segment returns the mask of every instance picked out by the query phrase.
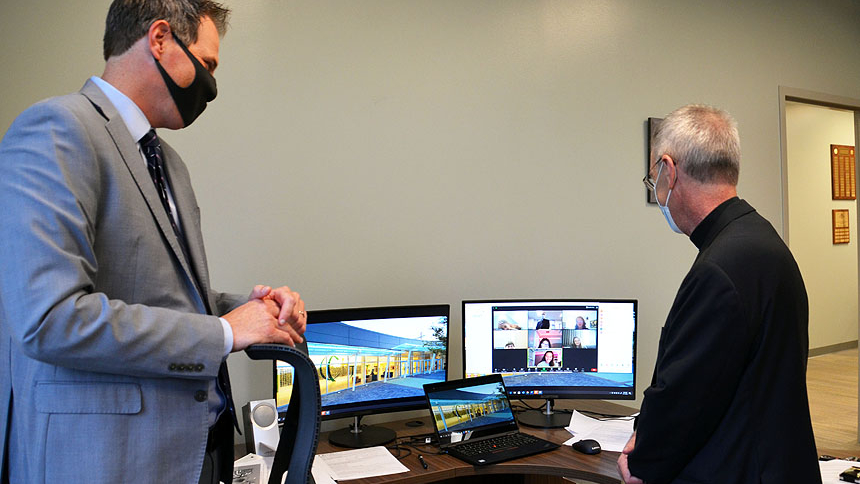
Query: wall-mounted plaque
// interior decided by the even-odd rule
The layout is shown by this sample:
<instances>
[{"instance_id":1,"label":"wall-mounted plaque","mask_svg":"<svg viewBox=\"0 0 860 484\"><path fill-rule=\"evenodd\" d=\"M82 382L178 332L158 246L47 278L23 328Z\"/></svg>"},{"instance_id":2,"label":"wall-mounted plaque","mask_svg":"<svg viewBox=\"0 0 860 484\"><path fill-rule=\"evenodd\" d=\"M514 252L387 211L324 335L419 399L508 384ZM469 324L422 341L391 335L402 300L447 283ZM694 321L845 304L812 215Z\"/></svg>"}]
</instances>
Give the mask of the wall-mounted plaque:
<instances>
[{"instance_id":1,"label":"wall-mounted plaque","mask_svg":"<svg viewBox=\"0 0 860 484\"><path fill-rule=\"evenodd\" d=\"M832 236L833 244L846 244L850 242L849 221L849 209L834 209L832 212Z\"/></svg>"},{"instance_id":2,"label":"wall-mounted plaque","mask_svg":"<svg viewBox=\"0 0 860 484\"><path fill-rule=\"evenodd\" d=\"M832 200L856 200L855 167L855 155L853 146L839 145L830 145L831 150Z\"/></svg>"}]
</instances>

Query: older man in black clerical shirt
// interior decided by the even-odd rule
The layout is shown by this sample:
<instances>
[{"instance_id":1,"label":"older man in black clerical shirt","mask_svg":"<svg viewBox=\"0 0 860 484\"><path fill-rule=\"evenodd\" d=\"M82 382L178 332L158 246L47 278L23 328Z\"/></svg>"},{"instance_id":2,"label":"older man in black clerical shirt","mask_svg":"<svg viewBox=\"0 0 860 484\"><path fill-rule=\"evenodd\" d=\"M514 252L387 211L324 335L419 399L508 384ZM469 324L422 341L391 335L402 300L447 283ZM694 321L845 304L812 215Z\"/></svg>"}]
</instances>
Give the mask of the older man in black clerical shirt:
<instances>
[{"instance_id":1,"label":"older man in black clerical shirt","mask_svg":"<svg viewBox=\"0 0 860 484\"><path fill-rule=\"evenodd\" d=\"M739 173L740 145L735 121L725 112L708 106L688 105L668 114L659 128L651 154L651 167L645 182L654 193L657 203L672 230L688 235L699 252L677 294L662 331L652 383L645 391L637 428L618 460L619 472L626 483L821 483L805 381L808 350L808 307L806 291L795 260L775 229L735 192Z\"/></svg>"}]
</instances>

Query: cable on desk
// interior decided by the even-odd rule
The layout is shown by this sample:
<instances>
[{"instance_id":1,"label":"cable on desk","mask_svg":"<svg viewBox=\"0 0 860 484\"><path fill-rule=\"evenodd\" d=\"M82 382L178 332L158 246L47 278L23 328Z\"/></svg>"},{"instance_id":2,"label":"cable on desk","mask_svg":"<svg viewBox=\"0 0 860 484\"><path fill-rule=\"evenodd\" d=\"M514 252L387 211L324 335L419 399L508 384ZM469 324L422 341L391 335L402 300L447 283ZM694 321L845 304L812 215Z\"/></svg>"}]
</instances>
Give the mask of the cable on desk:
<instances>
[{"instance_id":1,"label":"cable on desk","mask_svg":"<svg viewBox=\"0 0 860 484\"><path fill-rule=\"evenodd\" d=\"M525 407L525 409L514 407L512 409L517 412L527 410L541 410L545 408L546 406L546 402L538 407L534 407L528 404L527 405L524 400L520 399L516 401L524 407Z\"/></svg>"},{"instance_id":2,"label":"cable on desk","mask_svg":"<svg viewBox=\"0 0 860 484\"><path fill-rule=\"evenodd\" d=\"M386 447L387 449L391 451L394 456L399 460L401 460L407 457L412 454L412 450L401 446L398 438L394 444ZM403 450L407 452L406 454L403 454Z\"/></svg>"},{"instance_id":3,"label":"cable on desk","mask_svg":"<svg viewBox=\"0 0 860 484\"><path fill-rule=\"evenodd\" d=\"M438 443L433 435L430 442L425 441L427 438L431 438L431 434L424 434L426 435L412 436L408 436L397 439L393 445L387 448L393 452L396 450L398 454L394 454L396 458L401 459L411 455L412 452L409 448L426 455L438 455L445 454L436 447ZM409 451L409 453L399 456L401 449ZM426 447L434 447L434 449L428 451ZM424 450L418 448L423 446Z\"/></svg>"},{"instance_id":4,"label":"cable on desk","mask_svg":"<svg viewBox=\"0 0 860 484\"><path fill-rule=\"evenodd\" d=\"M439 441L437 440L435 435L415 435L408 437L404 437L404 445L420 446L429 445L439 445Z\"/></svg>"},{"instance_id":5,"label":"cable on desk","mask_svg":"<svg viewBox=\"0 0 860 484\"><path fill-rule=\"evenodd\" d=\"M401 439L407 439L411 442L426 442L427 439L430 439L429 443L437 443L437 438L435 432L430 432L424 434L414 435L402 437Z\"/></svg>"}]
</instances>

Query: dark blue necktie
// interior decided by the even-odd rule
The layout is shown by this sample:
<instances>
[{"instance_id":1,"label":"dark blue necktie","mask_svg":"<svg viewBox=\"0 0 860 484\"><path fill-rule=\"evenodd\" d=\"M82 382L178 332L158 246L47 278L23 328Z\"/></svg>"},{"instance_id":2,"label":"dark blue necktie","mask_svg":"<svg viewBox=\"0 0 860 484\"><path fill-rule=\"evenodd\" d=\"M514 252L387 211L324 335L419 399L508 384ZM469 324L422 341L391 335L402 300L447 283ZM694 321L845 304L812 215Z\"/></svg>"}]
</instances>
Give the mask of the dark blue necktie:
<instances>
[{"instance_id":1,"label":"dark blue necktie","mask_svg":"<svg viewBox=\"0 0 860 484\"><path fill-rule=\"evenodd\" d=\"M184 245L183 239L179 231L176 221L171 209L168 197L167 186L163 161L163 152L158 137L152 128L141 138L140 143L141 148L146 158L148 170L155 186L162 204L167 214L174 232L182 245Z\"/></svg>"}]
</instances>

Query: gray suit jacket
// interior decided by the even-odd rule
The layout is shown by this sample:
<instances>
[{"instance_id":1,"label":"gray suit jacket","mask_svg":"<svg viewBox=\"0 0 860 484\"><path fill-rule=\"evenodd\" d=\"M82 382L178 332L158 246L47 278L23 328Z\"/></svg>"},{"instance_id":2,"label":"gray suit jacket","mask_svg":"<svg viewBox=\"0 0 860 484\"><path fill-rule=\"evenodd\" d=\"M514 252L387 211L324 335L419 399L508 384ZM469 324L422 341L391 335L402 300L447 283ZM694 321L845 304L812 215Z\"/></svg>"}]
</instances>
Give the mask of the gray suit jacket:
<instances>
[{"instance_id":1,"label":"gray suit jacket","mask_svg":"<svg viewBox=\"0 0 860 484\"><path fill-rule=\"evenodd\" d=\"M80 482L94 483L165 482L196 483L205 451L210 404L203 398L213 387L222 358L224 341L220 321L205 310L206 306L221 315L244 301L242 297L211 291L197 207L186 167L176 153L164 143L165 164L188 244L190 261L183 255L140 154L120 116L98 87L88 81L79 93L46 100L27 109L15 121L0 144L0 374L0 420L2 467L11 483ZM195 273L203 294L193 283Z\"/></svg>"}]
</instances>

